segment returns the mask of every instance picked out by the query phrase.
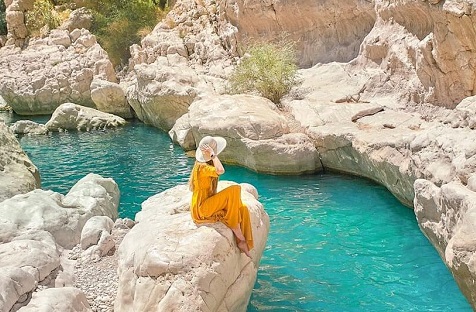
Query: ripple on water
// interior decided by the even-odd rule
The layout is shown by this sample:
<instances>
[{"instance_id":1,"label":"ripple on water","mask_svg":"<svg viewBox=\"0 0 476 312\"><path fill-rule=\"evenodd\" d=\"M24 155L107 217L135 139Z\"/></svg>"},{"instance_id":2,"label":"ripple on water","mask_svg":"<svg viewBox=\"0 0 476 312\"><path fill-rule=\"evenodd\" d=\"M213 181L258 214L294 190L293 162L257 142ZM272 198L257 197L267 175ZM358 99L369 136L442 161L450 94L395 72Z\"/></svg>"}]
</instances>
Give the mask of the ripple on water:
<instances>
[{"instance_id":1,"label":"ripple on water","mask_svg":"<svg viewBox=\"0 0 476 312\"><path fill-rule=\"evenodd\" d=\"M261 201L270 216L271 224L270 232L249 306L247 311L472 311L436 252L419 230L413 212L399 204L384 188L362 179L337 175L283 176L260 175L238 167L227 166L224 179L251 183L258 189ZM186 157L180 149L171 144L165 133L139 123L132 123L122 129L84 133L69 132L52 134L48 136L23 136L20 143L40 170L44 188L65 193L84 175L91 172L114 178L121 190L120 216L133 218L146 198L187 180L193 160Z\"/></svg>"}]
</instances>

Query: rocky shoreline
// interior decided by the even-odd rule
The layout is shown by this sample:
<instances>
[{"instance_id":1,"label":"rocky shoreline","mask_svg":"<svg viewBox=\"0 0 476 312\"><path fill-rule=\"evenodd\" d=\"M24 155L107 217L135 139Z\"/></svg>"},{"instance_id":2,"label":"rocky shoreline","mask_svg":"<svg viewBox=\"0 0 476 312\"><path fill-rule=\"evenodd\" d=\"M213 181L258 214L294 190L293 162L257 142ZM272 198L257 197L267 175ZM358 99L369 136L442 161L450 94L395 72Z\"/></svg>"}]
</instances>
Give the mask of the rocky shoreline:
<instances>
[{"instance_id":1,"label":"rocky shoreline","mask_svg":"<svg viewBox=\"0 0 476 312\"><path fill-rule=\"evenodd\" d=\"M476 61L474 4L468 0L427 1L405 0L398 3L327 0L319 4L301 0L298 11L293 1L265 3L231 0L177 1L165 20L138 44L132 46L128 69L116 75L105 52L90 32L69 20L67 26L52 31L43 38L26 38L23 15L33 4L24 0L7 1L8 36L0 52L0 94L12 110L21 114L49 114L64 104L67 112L61 125L50 123L46 128L25 124L12 128L18 133L43 133L68 128L82 130L123 124L123 119L87 114L88 107L127 118L136 116L144 122L167 131L173 141L188 152L204 135L222 135L230 144L223 156L224 160L261 172L277 174L300 174L330 169L369 178L385 186L405 205L414 209L419 226L438 251L471 305L476 308L476 247L474 242L476 222L476 98L473 94L476 76L470 65ZM90 217L107 214L113 221L117 216L117 207L104 209L102 197L116 190L108 183L102 183L99 199L86 188L83 195L53 194L38 190L41 182L38 171L21 149L12 132L0 121L0 184L8 186L0 190L0 249L18 245L33 251L44 263L38 274L25 259L28 269L8 268L8 277L0 280L1 308L10 307L23 311L43 302L40 293L53 300L62 290L40 284L57 268L63 247L77 255L81 231ZM226 80L240 56L239 50L247 38L271 39L286 31L298 42L301 83L282 102L283 112L266 99L252 95L226 95ZM134 263L124 250L125 263L119 261L118 294L128 300L117 299L115 311L131 305L143 308L178 307L184 295L176 289L190 287L189 280L177 280L173 270L185 270L174 260L174 254L150 242L140 264ZM24 233L20 228L35 220L14 219L7 213L21 197L28 203L41 197L66 215L64 220L76 222L70 227L54 226ZM97 296L93 303L75 289L63 287L75 311L90 311L89 303L96 309L110 309L110 295ZM91 298L97 295L86 286L91 271L116 260L107 257L96 262L79 262L77 274L85 282L76 284ZM164 282L171 291L165 294L156 289L164 301L149 302L147 298L134 298L134 290L145 285L147 294L154 287L146 273ZM243 310L244 303L216 286L211 292L219 292L227 307ZM222 309L222 302L201 298L189 291L199 307L205 303ZM252 267L228 250L229 262L243 269ZM99 207L84 207L79 198L84 195L99 201ZM168 197L175 213L186 208L174 206L185 192ZM254 271L247 271L247 288L239 291L248 298ZM49 214L48 205L31 204L31 209ZM111 231L104 231L103 244L112 247ZM86 212L87 217L69 214L71 206ZM266 224L264 210L257 209L255 218ZM9 290L18 280L22 280L20 289ZM141 230L140 221L129 233ZM164 262L173 268L164 274ZM267 232L262 228L263 249ZM257 268L260 255L259 251L253 266ZM58 285L69 286L59 278ZM54 255L50 258L43 256L49 252Z\"/></svg>"}]
</instances>

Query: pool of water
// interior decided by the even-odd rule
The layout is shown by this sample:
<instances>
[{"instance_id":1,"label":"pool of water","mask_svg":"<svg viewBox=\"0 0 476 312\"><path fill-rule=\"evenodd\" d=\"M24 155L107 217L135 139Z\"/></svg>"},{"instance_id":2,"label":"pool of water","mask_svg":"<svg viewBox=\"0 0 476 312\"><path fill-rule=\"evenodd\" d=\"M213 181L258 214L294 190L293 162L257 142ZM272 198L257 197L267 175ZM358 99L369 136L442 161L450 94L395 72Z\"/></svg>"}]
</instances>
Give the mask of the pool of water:
<instances>
[{"instance_id":1,"label":"pool of water","mask_svg":"<svg viewBox=\"0 0 476 312\"><path fill-rule=\"evenodd\" d=\"M466 300L459 291L450 273L428 241L419 230L413 212L403 206L384 188L370 181L354 177L332 174L297 176L274 176L258 174L239 167L227 166L223 179L250 183L257 187L261 201L270 217L271 226L266 248L263 255L248 311L472 311ZM40 170L43 188L65 193L83 176L91 172L114 178L121 191L120 216L133 218L146 198L187 180L193 161L185 156L180 148L172 144L166 134L157 129L134 122L121 129L83 133L68 132L51 134L47 136L24 136L20 138L21 145Z\"/></svg>"}]
</instances>

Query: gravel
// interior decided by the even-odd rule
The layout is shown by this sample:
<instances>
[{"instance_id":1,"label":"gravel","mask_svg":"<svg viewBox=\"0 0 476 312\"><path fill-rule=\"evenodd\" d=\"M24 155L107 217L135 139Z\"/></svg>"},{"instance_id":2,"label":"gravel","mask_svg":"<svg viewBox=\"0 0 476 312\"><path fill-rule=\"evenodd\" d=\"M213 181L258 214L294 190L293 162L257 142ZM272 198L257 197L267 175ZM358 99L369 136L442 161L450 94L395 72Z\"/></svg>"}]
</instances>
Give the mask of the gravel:
<instances>
[{"instance_id":1,"label":"gravel","mask_svg":"<svg viewBox=\"0 0 476 312\"><path fill-rule=\"evenodd\" d=\"M117 249L130 228L124 226L125 222L120 219L118 220L122 222L117 222L111 233L112 238L115 242L115 247L106 256L102 257L92 256L86 251L81 250L80 243L69 252L68 258L76 261L74 268L74 277L73 286L78 288L83 291L91 307L92 311L97 312L110 312L114 311L114 301L117 293L118 285L117 265L118 261L118 254Z\"/></svg>"}]
</instances>

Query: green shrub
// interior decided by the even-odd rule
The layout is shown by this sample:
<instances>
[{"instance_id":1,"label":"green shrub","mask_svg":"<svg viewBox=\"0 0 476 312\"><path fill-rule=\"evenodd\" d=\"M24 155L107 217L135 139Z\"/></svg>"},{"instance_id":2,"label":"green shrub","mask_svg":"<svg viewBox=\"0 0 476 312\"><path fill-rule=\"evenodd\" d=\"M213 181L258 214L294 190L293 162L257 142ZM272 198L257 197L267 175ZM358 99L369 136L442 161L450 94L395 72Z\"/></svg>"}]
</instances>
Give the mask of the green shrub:
<instances>
[{"instance_id":1,"label":"green shrub","mask_svg":"<svg viewBox=\"0 0 476 312\"><path fill-rule=\"evenodd\" d=\"M0 0L0 35L6 35L7 33L6 12L5 14L6 8L5 4L3 0Z\"/></svg>"},{"instance_id":2,"label":"green shrub","mask_svg":"<svg viewBox=\"0 0 476 312\"><path fill-rule=\"evenodd\" d=\"M256 92L260 95L269 99L279 107L281 98L288 93L292 87L298 83L297 76L297 69L294 46L291 42L283 41L281 45L269 43L255 44L248 50L247 54L236 67L229 80L229 85L231 93L241 93Z\"/></svg>"},{"instance_id":3,"label":"green shrub","mask_svg":"<svg viewBox=\"0 0 476 312\"><path fill-rule=\"evenodd\" d=\"M61 21L60 17L54 9L53 4L48 0L35 0L32 10L26 12L25 20L26 20L25 24L28 30L31 35L39 35L42 27L47 26L49 30L53 29L59 26Z\"/></svg>"},{"instance_id":4,"label":"green shrub","mask_svg":"<svg viewBox=\"0 0 476 312\"><path fill-rule=\"evenodd\" d=\"M129 48L132 44L140 42L146 30L152 30L164 13L152 0L132 0L128 1L124 0L87 0L86 5L93 13L93 25L91 30L97 37L100 44L108 53L110 59L115 66L121 66L127 63L130 56Z\"/></svg>"}]
</instances>

